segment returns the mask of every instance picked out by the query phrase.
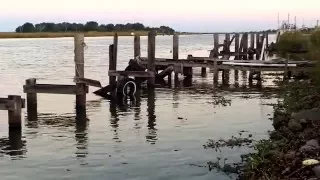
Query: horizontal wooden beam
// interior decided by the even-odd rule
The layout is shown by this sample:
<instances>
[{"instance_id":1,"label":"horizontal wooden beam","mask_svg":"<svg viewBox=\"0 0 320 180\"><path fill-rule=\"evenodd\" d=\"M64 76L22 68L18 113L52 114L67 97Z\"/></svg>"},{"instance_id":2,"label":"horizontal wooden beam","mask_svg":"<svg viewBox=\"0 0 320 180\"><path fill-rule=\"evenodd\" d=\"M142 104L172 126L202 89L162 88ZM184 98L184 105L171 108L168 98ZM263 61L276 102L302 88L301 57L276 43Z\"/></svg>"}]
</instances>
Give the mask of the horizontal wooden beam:
<instances>
[{"instance_id":1,"label":"horizontal wooden beam","mask_svg":"<svg viewBox=\"0 0 320 180\"><path fill-rule=\"evenodd\" d=\"M85 86L85 89L77 88L77 86L75 85L67 85L49 84L38 84L30 86L26 85L23 86L24 92L25 93L37 93L56 94L69 94L82 95L88 93L88 86Z\"/></svg>"},{"instance_id":2,"label":"horizontal wooden beam","mask_svg":"<svg viewBox=\"0 0 320 180\"><path fill-rule=\"evenodd\" d=\"M242 55L246 55L249 53L245 52L221 52L217 55L221 56L226 55L235 56Z\"/></svg>"},{"instance_id":3,"label":"horizontal wooden beam","mask_svg":"<svg viewBox=\"0 0 320 180\"><path fill-rule=\"evenodd\" d=\"M259 72L264 71L285 71L285 67L281 67L267 66L260 66L262 67L254 66L239 66L225 65L221 64L223 65L219 65L219 69L228 69L238 70L247 71L255 71ZM314 68L312 67L288 67L288 71L297 72L301 71L306 72L310 72L314 70Z\"/></svg>"},{"instance_id":4,"label":"horizontal wooden beam","mask_svg":"<svg viewBox=\"0 0 320 180\"><path fill-rule=\"evenodd\" d=\"M188 63L186 62L194 63L191 61L197 61L202 62L200 61L206 62L210 61L225 62L230 62L249 63L255 63L274 64L285 64L285 60L283 60L279 59L270 61L252 60L225 60L216 58L202 57L190 57L187 59L180 59L176 60L165 58L156 58L156 64L158 65L159 62L165 62L172 63L170 62ZM312 61L288 61L288 64L298 64L296 65L303 64L313 64L316 62ZM142 62L147 61L148 61L148 58L144 57L141 57Z\"/></svg>"},{"instance_id":5,"label":"horizontal wooden beam","mask_svg":"<svg viewBox=\"0 0 320 180\"><path fill-rule=\"evenodd\" d=\"M98 87L102 87L101 83L100 82L100 81L95 80L86 78L76 77L74 79L75 84L76 83L83 83L90 86Z\"/></svg>"},{"instance_id":6,"label":"horizontal wooden beam","mask_svg":"<svg viewBox=\"0 0 320 180\"><path fill-rule=\"evenodd\" d=\"M0 98L0 110L15 110L15 108L14 104L15 104L13 100L9 100L8 98ZM25 108L25 99L21 99L22 103L21 101L21 108Z\"/></svg>"},{"instance_id":7,"label":"horizontal wooden beam","mask_svg":"<svg viewBox=\"0 0 320 180\"><path fill-rule=\"evenodd\" d=\"M139 71L123 71L109 70L108 73L109 76L127 76L142 77L153 77L155 76L153 72Z\"/></svg>"}]
</instances>

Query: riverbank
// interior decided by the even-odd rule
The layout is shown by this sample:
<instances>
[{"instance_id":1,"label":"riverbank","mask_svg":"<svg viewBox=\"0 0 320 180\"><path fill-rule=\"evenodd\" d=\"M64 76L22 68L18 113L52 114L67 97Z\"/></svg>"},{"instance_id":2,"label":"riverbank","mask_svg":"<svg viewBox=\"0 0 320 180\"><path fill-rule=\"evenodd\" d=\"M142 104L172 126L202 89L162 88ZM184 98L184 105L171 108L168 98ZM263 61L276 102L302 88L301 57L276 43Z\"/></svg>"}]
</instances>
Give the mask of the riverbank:
<instances>
[{"instance_id":1,"label":"riverbank","mask_svg":"<svg viewBox=\"0 0 320 180\"><path fill-rule=\"evenodd\" d=\"M314 71L309 73L305 79L299 79L285 80L279 79L275 81L279 87L276 93L278 101L272 105L274 109L272 119L273 131L269 132L269 138L261 140L254 140L251 134L224 140L209 140L204 147L207 148L219 149L237 146L242 146L249 147L252 152L241 155L242 162L237 163L220 165L219 160L216 162L208 162L209 169L217 169L227 173L237 174L239 179L251 180L296 179L320 179L320 156L319 158L320 149L320 63L317 64ZM309 38L303 38L304 34L298 33L291 33L284 35L280 38L280 42L277 46L278 50L278 55L285 57L290 56L291 59L295 54L288 53L295 49L305 48L309 51L299 58L305 58L319 62L320 53L320 32L314 31ZM306 160L312 160L307 162Z\"/></svg>"},{"instance_id":2,"label":"riverbank","mask_svg":"<svg viewBox=\"0 0 320 180\"><path fill-rule=\"evenodd\" d=\"M75 34L77 34L77 32L42 32L28 33L24 33L6 32L0 32L0 39L22 38L55 38L70 37L74 37ZM131 36L135 35L146 36L148 35L148 31L137 31L133 32L86 32L84 34L85 37L95 37L112 36L116 33L119 35L117 36Z\"/></svg>"}]
</instances>

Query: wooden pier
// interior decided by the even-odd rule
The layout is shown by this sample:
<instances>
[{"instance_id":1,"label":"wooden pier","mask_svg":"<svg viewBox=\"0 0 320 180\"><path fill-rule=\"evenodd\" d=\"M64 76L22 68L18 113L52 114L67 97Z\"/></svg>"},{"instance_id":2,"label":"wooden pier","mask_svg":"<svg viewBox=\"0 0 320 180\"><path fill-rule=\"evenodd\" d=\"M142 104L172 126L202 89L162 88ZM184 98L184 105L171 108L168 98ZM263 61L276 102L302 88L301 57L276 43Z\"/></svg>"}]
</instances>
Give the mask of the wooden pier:
<instances>
[{"instance_id":1,"label":"wooden pier","mask_svg":"<svg viewBox=\"0 0 320 180\"><path fill-rule=\"evenodd\" d=\"M184 58L179 58L179 34L173 35L172 58L159 58L155 57L156 45L156 31L150 31L148 35L148 57L140 57L141 53L140 36L134 35L134 52L133 57L128 57L129 62L127 67L123 70L117 70L118 38L116 33L114 37L113 42L109 47L109 85L103 88L100 82L92 79L85 78L84 69L84 48L85 44L83 34L77 34L74 38L74 53L75 71L74 84L70 85L58 84L39 84L35 78L27 79L23 89L26 94L28 118L30 120L37 120L37 93L54 94L61 94L76 95L76 100L75 107L79 113L83 113L86 109L86 95L89 90L89 86L101 87L94 94L111 99L117 99L118 96L125 97L134 95L144 82L147 82L147 88L152 89L159 86L163 86L164 78L168 77L168 85L172 83L172 77L174 77L174 83L176 87L179 81L179 74L183 75L186 82L192 82L193 73L193 69L197 68L201 69L201 77L208 77L207 69L212 69L214 86L217 85L220 71L222 72L222 82L228 84L230 76L230 70L234 70L234 79L238 82L240 70L245 76L249 71L249 85L254 79L261 82L261 72L266 71L283 71L286 78L290 78L293 72L305 72L312 71L314 64L308 61L272 60L266 60L269 45L268 34L266 33L225 34L224 40L220 44L219 38L219 34L213 34L213 46L208 57L195 57L191 54ZM24 108L25 101L19 96L8 96L8 98L0 98L0 110L8 110L9 114L9 127L21 127L21 108ZM235 47L233 51L230 47L232 44Z\"/></svg>"},{"instance_id":2,"label":"wooden pier","mask_svg":"<svg viewBox=\"0 0 320 180\"><path fill-rule=\"evenodd\" d=\"M261 73L267 71L279 71L284 72L284 78L290 78L293 72L310 72L314 66L314 63L309 61L291 61L288 59L267 60L269 44L268 33L262 33L226 34L222 44L219 42L219 34L213 34L213 42L214 46L210 53L209 57L195 57L190 54L185 59L179 58L179 34L173 35L172 58L155 58L156 32L151 31L148 36L148 57L140 57L140 37L136 35L134 38L134 57L130 58L128 67L124 70L116 70L117 42L117 36L114 36L114 43L110 45L109 52L110 57L109 61L109 71L110 85L103 90L95 94L105 96L105 93L111 93L110 95L114 97L116 94L111 92L118 91L124 91L125 87L121 86L130 80L139 84L144 80L148 80L148 87L153 87L160 82L162 82L163 78L168 77L168 83L171 84L172 80L172 73L174 73L174 81L176 85L179 80L179 74L183 75L185 80L191 81L193 74L193 68L201 68L201 77L207 77L207 68L213 69L213 80L214 84L218 84L219 72L222 71L222 83L228 83L230 76L230 70L234 70L234 78L237 82L239 78L239 70L246 76L249 71L249 85L254 79L261 82ZM234 51L229 47L234 43Z\"/></svg>"}]
</instances>

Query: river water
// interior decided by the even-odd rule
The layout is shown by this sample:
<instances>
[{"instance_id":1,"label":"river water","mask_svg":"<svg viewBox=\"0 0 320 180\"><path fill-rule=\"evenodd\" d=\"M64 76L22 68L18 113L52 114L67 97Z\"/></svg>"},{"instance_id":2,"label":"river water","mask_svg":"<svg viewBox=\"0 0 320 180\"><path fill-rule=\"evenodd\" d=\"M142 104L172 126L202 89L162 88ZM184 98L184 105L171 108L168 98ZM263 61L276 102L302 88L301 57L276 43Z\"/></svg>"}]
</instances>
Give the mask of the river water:
<instances>
[{"instance_id":1,"label":"river water","mask_svg":"<svg viewBox=\"0 0 320 180\"><path fill-rule=\"evenodd\" d=\"M205 166L208 161L214 160L218 157L228 157L228 162L239 161L242 153L249 152L246 148L223 149L222 153L204 149L203 145L210 139L229 138L233 135L237 136L240 130L249 131L255 139L267 138L267 131L272 129L269 117L272 112L272 107L266 104L274 103L277 99L266 96L274 86L269 78L263 83L262 88L247 87L247 82L240 77L239 87L234 84L231 74L230 86L213 90L212 72L205 78L200 77L200 69L194 69L193 87L183 88L162 88L156 89L153 97L143 92L140 102L133 106L119 107L91 93L98 88L90 87L87 99L87 122L76 123L76 117L74 108L75 96L69 95L58 95L38 94L38 121L28 123L26 109L23 109L22 148L15 148L12 142L17 135L13 133L12 138L8 139L7 111L0 111L0 172L1 180L28 179L32 180L57 179L104 179L119 180L128 179L151 180L164 179L168 180L189 179L214 179L221 180L230 178L221 172L211 171L204 167L198 167L193 165ZM0 40L0 97L5 97L10 94L21 95L24 99L23 87L25 80L29 78L37 78L38 83L73 84L74 71L73 50L73 38L58 38L56 39L10 39ZM102 85L108 85L108 47L112 42L112 37L97 37L95 38L85 38L86 45L85 52L85 77L101 81ZM213 46L213 35L194 35L192 36L180 36L179 56L184 59L189 54L196 56L208 56ZM117 70L124 69L133 55L133 37L119 37L118 58ZM171 57L172 36L158 36L156 40L156 57ZM142 56L147 56L147 37L141 37L141 46ZM224 99L231 104L216 103Z\"/></svg>"}]
</instances>

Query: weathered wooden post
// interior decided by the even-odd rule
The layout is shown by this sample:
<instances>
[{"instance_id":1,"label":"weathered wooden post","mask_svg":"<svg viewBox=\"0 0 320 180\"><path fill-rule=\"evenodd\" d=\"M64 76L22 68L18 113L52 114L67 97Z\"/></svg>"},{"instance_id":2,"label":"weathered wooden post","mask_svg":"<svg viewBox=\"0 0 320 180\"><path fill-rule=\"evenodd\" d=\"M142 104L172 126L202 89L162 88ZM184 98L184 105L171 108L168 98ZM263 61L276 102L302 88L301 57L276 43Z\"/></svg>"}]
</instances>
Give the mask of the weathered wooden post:
<instances>
[{"instance_id":1,"label":"weathered wooden post","mask_svg":"<svg viewBox=\"0 0 320 180\"><path fill-rule=\"evenodd\" d=\"M179 57L179 38L178 34L174 34L173 37L173 60L174 60L178 61ZM174 79L175 85L178 81L178 73L176 70L174 73ZM171 79L171 76L168 76L169 79Z\"/></svg>"},{"instance_id":2,"label":"weathered wooden post","mask_svg":"<svg viewBox=\"0 0 320 180\"><path fill-rule=\"evenodd\" d=\"M239 39L240 37L239 33L236 33L235 36L235 51L237 55L235 56L234 60L238 60L240 59L239 56L239 44L240 46L239 42L240 43ZM234 70L234 77L236 82L238 81L239 77L239 72L238 70Z\"/></svg>"},{"instance_id":3,"label":"weathered wooden post","mask_svg":"<svg viewBox=\"0 0 320 180\"><path fill-rule=\"evenodd\" d=\"M109 70L116 70L116 65L117 63L115 58L114 57L114 44L110 44L112 45L109 45ZM116 76L109 76L109 84L112 86L116 84Z\"/></svg>"},{"instance_id":4,"label":"weathered wooden post","mask_svg":"<svg viewBox=\"0 0 320 180\"><path fill-rule=\"evenodd\" d=\"M114 45L113 54L114 61L117 62L117 57L118 43L118 34L116 33L114 34L113 45Z\"/></svg>"},{"instance_id":5,"label":"weathered wooden post","mask_svg":"<svg viewBox=\"0 0 320 180\"><path fill-rule=\"evenodd\" d=\"M33 121L37 120L37 94L35 93L27 93L27 109L28 119L29 121ZM26 86L35 86L36 84L36 79L34 78L30 78L32 79L27 79L26 82Z\"/></svg>"},{"instance_id":6,"label":"weathered wooden post","mask_svg":"<svg viewBox=\"0 0 320 180\"><path fill-rule=\"evenodd\" d=\"M245 53L247 54L243 56L243 60L247 60L248 58L248 53L247 55L248 51L248 33L244 33L243 36L243 47L244 53Z\"/></svg>"},{"instance_id":7,"label":"weathered wooden post","mask_svg":"<svg viewBox=\"0 0 320 180\"><path fill-rule=\"evenodd\" d=\"M214 88L218 83L218 73L219 73L218 69L219 71L218 66L217 59L215 59L213 65L214 65L213 70L213 82Z\"/></svg>"},{"instance_id":8,"label":"weathered wooden post","mask_svg":"<svg viewBox=\"0 0 320 180\"><path fill-rule=\"evenodd\" d=\"M184 82L192 82L192 80L193 72L192 67L183 67L183 75L185 76L187 80ZM188 55L187 59L191 59L192 57L192 55Z\"/></svg>"},{"instance_id":9,"label":"weathered wooden post","mask_svg":"<svg viewBox=\"0 0 320 180\"><path fill-rule=\"evenodd\" d=\"M218 53L219 55L219 48L218 50L219 42L219 34L215 33L213 34L214 42L214 47L213 51L214 49L213 57L217 59L219 58ZM214 84L215 86L218 82L219 76L219 70L217 60L214 60L214 64L213 75Z\"/></svg>"},{"instance_id":10,"label":"weathered wooden post","mask_svg":"<svg viewBox=\"0 0 320 180\"><path fill-rule=\"evenodd\" d=\"M229 83L230 73L230 71L226 69L225 68L222 72L222 77L223 83L224 85ZM231 34L227 33L225 35L225 49L224 47L225 52L224 53L230 52L230 45L229 47L230 41L230 35Z\"/></svg>"},{"instance_id":11,"label":"weathered wooden post","mask_svg":"<svg viewBox=\"0 0 320 180\"><path fill-rule=\"evenodd\" d=\"M250 48L254 49L254 42L255 38L254 33L251 33L250 36Z\"/></svg>"},{"instance_id":12,"label":"weathered wooden post","mask_svg":"<svg viewBox=\"0 0 320 180\"><path fill-rule=\"evenodd\" d=\"M85 47L84 39L84 35L82 34L76 34L74 39L75 51L75 57L74 55L75 61L75 76L79 78L84 78L84 45ZM82 93L84 94L77 94L76 97L76 109L80 108L81 109L85 109L86 107L86 93L85 88L86 90L86 84L82 83L76 83L77 90L78 89L82 89Z\"/></svg>"},{"instance_id":13,"label":"weathered wooden post","mask_svg":"<svg viewBox=\"0 0 320 180\"><path fill-rule=\"evenodd\" d=\"M268 32L265 32L264 35L266 43L265 49L266 47L266 50L269 46L269 36Z\"/></svg>"},{"instance_id":14,"label":"weathered wooden post","mask_svg":"<svg viewBox=\"0 0 320 180\"><path fill-rule=\"evenodd\" d=\"M240 43L239 45L240 40L239 42L240 38L239 40L240 36L239 33L236 33L235 36L235 51L237 55L236 55L234 59L237 60L241 59L239 57L239 47Z\"/></svg>"},{"instance_id":15,"label":"weathered wooden post","mask_svg":"<svg viewBox=\"0 0 320 180\"><path fill-rule=\"evenodd\" d=\"M206 77L207 76L206 69L207 68L203 67L201 69L201 75L202 77Z\"/></svg>"},{"instance_id":16,"label":"weathered wooden post","mask_svg":"<svg viewBox=\"0 0 320 180\"><path fill-rule=\"evenodd\" d=\"M260 56L260 50L261 52L260 43L260 34L258 33L256 33L256 60L258 60Z\"/></svg>"},{"instance_id":17,"label":"weathered wooden post","mask_svg":"<svg viewBox=\"0 0 320 180\"><path fill-rule=\"evenodd\" d=\"M134 37L134 58L141 55L140 48L140 36L136 35Z\"/></svg>"},{"instance_id":18,"label":"weathered wooden post","mask_svg":"<svg viewBox=\"0 0 320 180\"><path fill-rule=\"evenodd\" d=\"M153 76L148 78L148 88L153 88L155 85L155 42L156 32L157 31L153 30L148 33L148 66L148 72Z\"/></svg>"},{"instance_id":19,"label":"weathered wooden post","mask_svg":"<svg viewBox=\"0 0 320 180\"><path fill-rule=\"evenodd\" d=\"M21 96L13 95L9 95L8 98L8 100L10 100L12 104L10 106L12 107L8 109L8 120L9 128L21 128L21 115L22 101Z\"/></svg>"}]
</instances>

